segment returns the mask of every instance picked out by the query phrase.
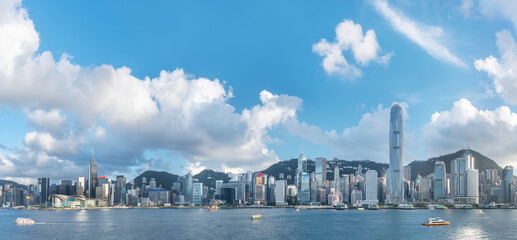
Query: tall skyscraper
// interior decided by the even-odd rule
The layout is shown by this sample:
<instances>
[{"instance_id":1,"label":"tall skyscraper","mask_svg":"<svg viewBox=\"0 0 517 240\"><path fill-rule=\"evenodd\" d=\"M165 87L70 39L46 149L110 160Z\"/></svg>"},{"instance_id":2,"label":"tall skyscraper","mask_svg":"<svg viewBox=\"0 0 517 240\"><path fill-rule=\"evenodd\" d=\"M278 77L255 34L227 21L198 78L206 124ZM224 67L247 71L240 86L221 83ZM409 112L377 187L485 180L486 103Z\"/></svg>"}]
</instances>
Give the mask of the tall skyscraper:
<instances>
[{"instance_id":1,"label":"tall skyscraper","mask_svg":"<svg viewBox=\"0 0 517 240\"><path fill-rule=\"evenodd\" d=\"M434 171L434 199L442 199L447 198L446 187L446 167L444 162L442 161L437 161L435 162Z\"/></svg>"},{"instance_id":2,"label":"tall skyscraper","mask_svg":"<svg viewBox=\"0 0 517 240\"><path fill-rule=\"evenodd\" d=\"M306 156L303 153L299 156L298 161L298 166L296 171L297 175L296 177L297 183L298 192L300 192L301 184L301 175L303 172L307 172L307 160Z\"/></svg>"},{"instance_id":3,"label":"tall skyscraper","mask_svg":"<svg viewBox=\"0 0 517 240\"><path fill-rule=\"evenodd\" d=\"M404 139L403 120L403 114L402 109L399 104L394 104L391 109L390 116L389 146L390 159L389 166L389 203L400 203L404 202L404 176L403 171L404 167L403 154Z\"/></svg>"},{"instance_id":4,"label":"tall skyscraper","mask_svg":"<svg viewBox=\"0 0 517 240\"><path fill-rule=\"evenodd\" d=\"M310 177L309 173L305 172L302 172L301 175L301 187L299 193L298 191L299 197L299 201L303 204L308 204L310 201Z\"/></svg>"},{"instance_id":5,"label":"tall skyscraper","mask_svg":"<svg viewBox=\"0 0 517 240\"><path fill-rule=\"evenodd\" d=\"M85 195L86 185L86 177L77 177L76 184L76 191L75 195Z\"/></svg>"},{"instance_id":6,"label":"tall skyscraper","mask_svg":"<svg viewBox=\"0 0 517 240\"><path fill-rule=\"evenodd\" d=\"M196 205L202 205L203 203L203 183L193 183L193 204Z\"/></svg>"},{"instance_id":7,"label":"tall skyscraper","mask_svg":"<svg viewBox=\"0 0 517 240\"><path fill-rule=\"evenodd\" d=\"M89 170L88 189L88 194L89 198L95 198L95 192L97 184L98 179L97 178L97 163L93 156L93 150L91 159L89 163Z\"/></svg>"},{"instance_id":8,"label":"tall skyscraper","mask_svg":"<svg viewBox=\"0 0 517 240\"><path fill-rule=\"evenodd\" d=\"M378 203L378 185L377 187L378 182L377 178L378 174L377 171L373 170L368 170L366 173L366 187L366 202L371 204Z\"/></svg>"},{"instance_id":9,"label":"tall skyscraper","mask_svg":"<svg viewBox=\"0 0 517 240\"><path fill-rule=\"evenodd\" d=\"M287 204L286 200L287 200L286 196L287 192L287 181L285 180L276 180L275 185L275 192L274 190L275 196L275 201L277 205L282 205Z\"/></svg>"},{"instance_id":10,"label":"tall skyscraper","mask_svg":"<svg viewBox=\"0 0 517 240\"><path fill-rule=\"evenodd\" d=\"M317 158L316 157L315 176L318 186L316 187L320 188L324 187L324 185L327 179L326 174L327 165L326 158L320 157L321 158Z\"/></svg>"},{"instance_id":11,"label":"tall skyscraper","mask_svg":"<svg viewBox=\"0 0 517 240\"><path fill-rule=\"evenodd\" d=\"M193 177L191 173L187 173L185 176L185 180L184 195L184 200L189 203L192 203L193 199Z\"/></svg>"},{"instance_id":12,"label":"tall skyscraper","mask_svg":"<svg viewBox=\"0 0 517 240\"><path fill-rule=\"evenodd\" d=\"M474 168L474 158L469 150L466 150L462 156L451 161L451 195L454 199L454 202L460 204L475 204L479 203L479 181L478 170Z\"/></svg>"},{"instance_id":13,"label":"tall skyscraper","mask_svg":"<svg viewBox=\"0 0 517 240\"><path fill-rule=\"evenodd\" d=\"M118 175L116 178L116 184L114 196L114 203L117 204L123 205L125 204L126 190L126 177L125 179L124 175Z\"/></svg>"},{"instance_id":14,"label":"tall skyscraper","mask_svg":"<svg viewBox=\"0 0 517 240\"><path fill-rule=\"evenodd\" d=\"M511 166L506 166L503 170L503 201L506 203L512 203L514 202L513 195L514 197L513 188L514 190L513 183L513 167Z\"/></svg>"},{"instance_id":15,"label":"tall skyscraper","mask_svg":"<svg viewBox=\"0 0 517 240\"><path fill-rule=\"evenodd\" d=\"M50 187L50 179L45 177L41 178L38 178L38 186L39 204L42 205L46 205L47 201L49 200L48 198L50 195L50 191L49 193Z\"/></svg>"}]
</instances>

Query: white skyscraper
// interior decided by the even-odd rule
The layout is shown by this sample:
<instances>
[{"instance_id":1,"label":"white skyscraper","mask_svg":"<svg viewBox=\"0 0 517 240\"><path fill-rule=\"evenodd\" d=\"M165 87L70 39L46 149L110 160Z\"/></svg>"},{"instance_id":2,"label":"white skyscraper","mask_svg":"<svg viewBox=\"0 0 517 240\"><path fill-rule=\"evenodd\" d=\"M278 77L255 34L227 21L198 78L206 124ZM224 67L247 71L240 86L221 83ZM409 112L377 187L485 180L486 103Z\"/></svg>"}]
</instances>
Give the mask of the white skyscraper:
<instances>
[{"instance_id":1,"label":"white skyscraper","mask_svg":"<svg viewBox=\"0 0 517 240\"><path fill-rule=\"evenodd\" d=\"M388 185L389 193L389 203L400 203L404 202L404 176L403 169L404 171L403 152L404 141L403 120L403 114L402 109L399 104L394 104L391 109L390 116L389 146L390 159L389 164L389 181Z\"/></svg>"},{"instance_id":2,"label":"white skyscraper","mask_svg":"<svg viewBox=\"0 0 517 240\"><path fill-rule=\"evenodd\" d=\"M287 204L286 200L287 186L287 181L285 180L277 180L275 183L275 188L274 192L275 196L275 201L277 205L285 205Z\"/></svg>"},{"instance_id":3,"label":"white skyscraper","mask_svg":"<svg viewBox=\"0 0 517 240\"><path fill-rule=\"evenodd\" d=\"M366 187L366 203L374 204L378 203L378 195L377 191L378 189L377 182L378 184L377 177L377 171L373 170L368 170L366 173Z\"/></svg>"}]
</instances>

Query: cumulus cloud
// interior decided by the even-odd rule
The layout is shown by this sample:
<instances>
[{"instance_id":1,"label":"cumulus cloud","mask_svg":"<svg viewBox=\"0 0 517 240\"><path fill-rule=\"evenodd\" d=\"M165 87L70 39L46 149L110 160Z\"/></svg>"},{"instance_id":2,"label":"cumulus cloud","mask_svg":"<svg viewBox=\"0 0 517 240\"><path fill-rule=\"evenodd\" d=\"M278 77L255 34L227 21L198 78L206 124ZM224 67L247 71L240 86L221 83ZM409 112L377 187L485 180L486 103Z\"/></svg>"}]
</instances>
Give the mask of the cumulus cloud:
<instances>
[{"instance_id":1,"label":"cumulus cloud","mask_svg":"<svg viewBox=\"0 0 517 240\"><path fill-rule=\"evenodd\" d=\"M517 114L511 111L509 107L505 106L500 107L493 110L478 110L469 100L462 98L454 103L453 107L449 110L434 113L429 121L423 128L423 134L424 144L431 156L456 151L461 148L469 147L478 151L504 165L510 164L515 165L515 160L517 156L517 148L515 144L517 141Z\"/></svg>"},{"instance_id":2,"label":"cumulus cloud","mask_svg":"<svg viewBox=\"0 0 517 240\"><path fill-rule=\"evenodd\" d=\"M244 166L248 169L259 169L278 160L277 154L266 145L268 131L296 116L296 112L302 104L301 99L291 96L274 94L265 90L259 94L260 104L237 112L228 101L233 95L232 90L217 79L200 78L186 73L181 69L170 71L162 70L157 78L135 78L128 67L115 68L110 65L85 67L72 63L68 54L63 54L57 62L50 51L38 52L39 36L20 1L2 1L0 7L0 102L15 108L24 110L30 123L35 129L24 136L24 146L1 158L3 169L0 175L4 177L36 177L40 176L61 177L65 174L72 176L84 173L86 168L76 171L87 164L86 152L94 146L100 169L107 175L111 172L121 172L125 169L143 166L149 162L143 154L147 149L176 151L186 160L202 167L217 169L236 169ZM37 169L39 161L48 164L48 168Z\"/></svg>"},{"instance_id":3,"label":"cumulus cloud","mask_svg":"<svg viewBox=\"0 0 517 240\"><path fill-rule=\"evenodd\" d=\"M322 39L317 43L313 45L313 51L324 58L322 64L323 67L326 72L331 75L335 74L350 78L360 77L362 73L360 69L347 61L343 54L344 51L351 49L356 62L361 65L367 65L370 61L375 60L382 63L387 64L392 54L387 54L383 56L379 55L381 49L378 43L374 30L368 30L363 36L363 31L361 25L355 24L352 20L346 19L344 21L338 24L335 30L336 34L335 41L329 43L326 39Z\"/></svg>"},{"instance_id":4,"label":"cumulus cloud","mask_svg":"<svg viewBox=\"0 0 517 240\"><path fill-rule=\"evenodd\" d=\"M501 57L499 59L491 55L484 59L478 59L473 63L478 71L484 71L492 78L496 92L502 97L505 102L512 104L517 104L517 46L511 34L507 29L496 33L497 43Z\"/></svg>"},{"instance_id":5,"label":"cumulus cloud","mask_svg":"<svg viewBox=\"0 0 517 240\"><path fill-rule=\"evenodd\" d=\"M389 162L389 150L388 141L389 125L390 107L386 108L379 104L375 109L362 115L362 117L356 126L346 128L340 132L333 130L323 130L317 126L311 125L305 122L300 122L296 119L289 120L286 126L291 133L318 144L331 146L336 155L345 159L368 159L373 161L386 163ZM413 142L413 134L409 132L405 132L406 146L404 155L406 164L416 159L411 150ZM403 109L405 121L408 119L408 105L405 103L400 103Z\"/></svg>"},{"instance_id":6,"label":"cumulus cloud","mask_svg":"<svg viewBox=\"0 0 517 240\"><path fill-rule=\"evenodd\" d=\"M425 51L434 58L443 61L462 67L466 67L466 65L456 56L450 52L451 51L440 42L443 35L443 30L441 27L429 26L418 23L404 15L404 14L388 5L387 0L374 0L373 4L376 10L384 17L385 17L395 30L404 35L410 40L420 46Z\"/></svg>"}]
</instances>

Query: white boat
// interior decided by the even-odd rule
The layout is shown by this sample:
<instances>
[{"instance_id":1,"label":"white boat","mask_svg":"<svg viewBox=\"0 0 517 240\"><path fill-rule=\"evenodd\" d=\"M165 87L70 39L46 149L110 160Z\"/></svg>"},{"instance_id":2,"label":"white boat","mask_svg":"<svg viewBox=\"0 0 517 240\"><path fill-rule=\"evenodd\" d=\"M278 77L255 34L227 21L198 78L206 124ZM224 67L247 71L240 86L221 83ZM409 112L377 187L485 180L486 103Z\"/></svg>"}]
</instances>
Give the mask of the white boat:
<instances>
[{"instance_id":1,"label":"white boat","mask_svg":"<svg viewBox=\"0 0 517 240\"><path fill-rule=\"evenodd\" d=\"M421 225L428 226L436 226L445 225L449 225L450 223L438 217L436 218L430 218L425 222Z\"/></svg>"},{"instance_id":2,"label":"white boat","mask_svg":"<svg viewBox=\"0 0 517 240\"><path fill-rule=\"evenodd\" d=\"M252 217L252 221L259 220L261 219L261 215L257 213L258 214L253 214Z\"/></svg>"},{"instance_id":3,"label":"white boat","mask_svg":"<svg viewBox=\"0 0 517 240\"><path fill-rule=\"evenodd\" d=\"M35 221L33 219L27 218L17 218L15 222L16 224L25 225L30 225L35 224Z\"/></svg>"}]
</instances>

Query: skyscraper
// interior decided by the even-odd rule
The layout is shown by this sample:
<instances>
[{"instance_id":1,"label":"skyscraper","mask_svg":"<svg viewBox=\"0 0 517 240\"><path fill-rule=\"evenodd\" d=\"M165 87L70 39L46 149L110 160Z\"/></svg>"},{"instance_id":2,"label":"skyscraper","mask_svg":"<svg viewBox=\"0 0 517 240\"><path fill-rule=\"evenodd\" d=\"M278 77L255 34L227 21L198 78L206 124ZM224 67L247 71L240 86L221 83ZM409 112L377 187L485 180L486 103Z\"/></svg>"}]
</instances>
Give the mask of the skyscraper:
<instances>
[{"instance_id":1,"label":"skyscraper","mask_svg":"<svg viewBox=\"0 0 517 240\"><path fill-rule=\"evenodd\" d=\"M321 158L316 158L315 175L315 177L317 181L318 186L316 186L320 188L324 187L324 185L327 179L326 175L326 171L327 165L326 158L320 157Z\"/></svg>"},{"instance_id":2,"label":"skyscraper","mask_svg":"<svg viewBox=\"0 0 517 240\"><path fill-rule=\"evenodd\" d=\"M75 195L85 195L86 185L86 177L77 177L76 184L76 191Z\"/></svg>"},{"instance_id":3,"label":"skyscraper","mask_svg":"<svg viewBox=\"0 0 517 240\"><path fill-rule=\"evenodd\" d=\"M203 203L203 183L193 183L193 204L196 205L202 205Z\"/></svg>"},{"instance_id":4,"label":"skyscraper","mask_svg":"<svg viewBox=\"0 0 517 240\"><path fill-rule=\"evenodd\" d=\"M454 202L460 204L464 203L469 204L475 204L479 203L479 183L478 170L474 168L474 158L469 150L466 150L462 156L451 161L451 196L454 198Z\"/></svg>"},{"instance_id":5,"label":"skyscraper","mask_svg":"<svg viewBox=\"0 0 517 240\"><path fill-rule=\"evenodd\" d=\"M506 203L513 203L514 199L513 198L513 172L513 167L511 166L506 166L503 170L503 201Z\"/></svg>"},{"instance_id":6,"label":"skyscraper","mask_svg":"<svg viewBox=\"0 0 517 240\"><path fill-rule=\"evenodd\" d=\"M125 204L126 190L126 177L125 179L124 175L118 175L116 178L116 184L114 198L114 203L117 204L123 205Z\"/></svg>"},{"instance_id":7,"label":"skyscraper","mask_svg":"<svg viewBox=\"0 0 517 240\"><path fill-rule=\"evenodd\" d=\"M447 198L446 189L446 167L444 162L442 161L437 161L435 162L434 171L434 199L442 199Z\"/></svg>"},{"instance_id":8,"label":"skyscraper","mask_svg":"<svg viewBox=\"0 0 517 240\"><path fill-rule=\"evenodd\" d=\"M377 194L378 188L377 171L373 170L368 170L366 173L366 190L366 202L371 204L378 203L378 192Z\"/></svg>"},{"instance_id":9,"label":"skyscraper","mask_svg":"<svg viewBox=\"0 0 517 240\"><path fill-rule=\"evenodd\" d=\"M50 179L48 178L42 177L44 178L38 178L38 189L39 201L40 205L46 205L46 203L49 199L48 198L50 195L49 188L50 190Z\"/></svg>"},{"instance_id":10,"label":"skyscraper","mask_svg":"<svg viewBox=\"0 0 517 240\"><path fill-rule=\"evenodd\" d=\"M185 176L185 180L184 195L184 200L189 203L192 203L193 199L193 177L191 173L187 173Z\"/></svg>"},{"instance_id":11,"label":"skyscraper","mask_svg":"<svg viewBox=\"0 0 517 240\"><path fill-rule=\"evenodd\" d=\"M306 156L303 153L299 156L298 161L298 166L296 172L297 175L296 176L298 192L300 192L301 184L301 173L306 172L307 172L307 160Z\"/></svg>"},{"instance_id":12,"label":"skyscraper","mask_svg":"<svg viewBox=\"0 0 517 240\"><path fill-rule=\"evenodd\" d=\"M403 159L404 133L403 128L403 114L402 109L399 104L394 104L391 109L390 116L389 146L390 159L389 166L389 203L402 203L404 200L404 176L402 171L404 170Z\"/></svg>"},{"instance_id":13,"label":"skyscraper","mask_svg":"<svg viewBox=\"0 0 517 240\"><path fill-rule=\"evenodd\" d=\"M88 194L89 198L95 198L95 191L97 184L98 179L97 178L97 163L93 156L93 150L91 159L89 163L89 171Z\"/></svg>"}]
</instances>

